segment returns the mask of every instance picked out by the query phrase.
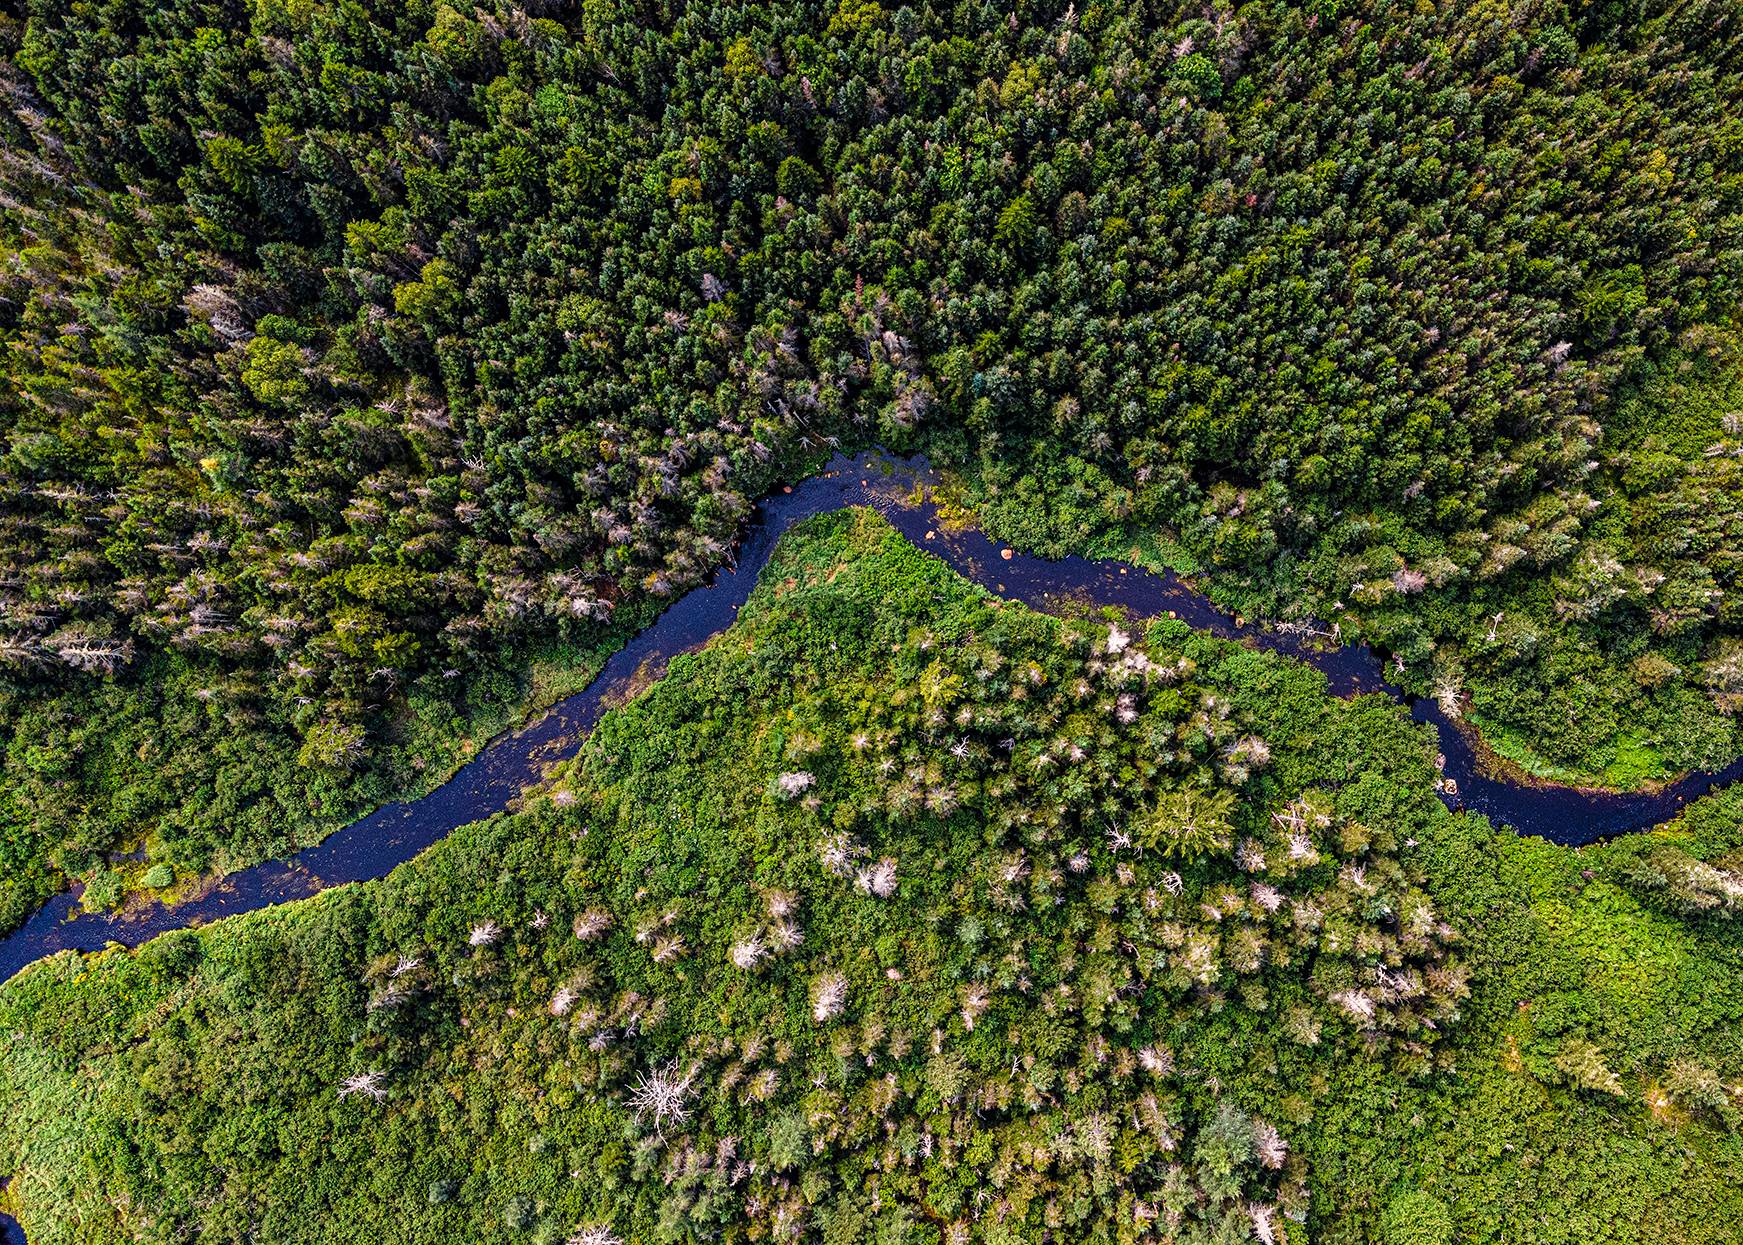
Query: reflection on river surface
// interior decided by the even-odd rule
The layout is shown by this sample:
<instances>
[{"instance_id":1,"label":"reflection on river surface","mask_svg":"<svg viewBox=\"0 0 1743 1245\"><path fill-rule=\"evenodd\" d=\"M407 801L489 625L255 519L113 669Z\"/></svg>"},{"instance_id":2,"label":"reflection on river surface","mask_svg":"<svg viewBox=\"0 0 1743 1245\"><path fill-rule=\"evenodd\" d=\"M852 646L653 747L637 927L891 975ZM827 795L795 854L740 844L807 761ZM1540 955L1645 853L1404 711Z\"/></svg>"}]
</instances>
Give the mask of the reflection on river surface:
<instances>
[{"instance_id":1,"label":"reflection on river surface","mask_svg":"<svg viewBox=\"0 0 1743 1245\"><path fill-rule=\"evenodd\" d=\"M1119 607L1138 617L1174 616L1196 628L1301 660L1323 672L1334 695L1385 694L1409 705L1413 717L1436 728L1450 786L1442 798L1520 831L1571 846L1658 824L1709 789L1743 776L1743 758L1716 774L1694 773L1657 791L1621 794L1509 781L1484 774L1475 746L1432 700L1410 699L1385 679L1380 658L1364 645L1327 646L1318 636L1271 631L1238 622L1172 573L1152 573L1116 561L1042 558L1002 548L975 528L940 528L929 491L937 476L923 458L898 460L870 452L854 458L837 457L820 474L762 501L731 567L680 599L609 659L593 683L520 730L497 739L442 786L414 802L389 804L286 860L268 861L228 876L202 896L171 907L153 903L118 915L79 913L72 893L56 897L0 945L0 980L56 950L96 950L115 940L132 946L160 933L304 897L336 884L378 878L460 826L503 810L554 763L572 756L606 708L639 676L658 675L673 656L701 645L731 624L781 535L801 519L855 505L871 506L913 542L996 595L1054 611L1068 603Z\"/></svg>"}]
</instances>

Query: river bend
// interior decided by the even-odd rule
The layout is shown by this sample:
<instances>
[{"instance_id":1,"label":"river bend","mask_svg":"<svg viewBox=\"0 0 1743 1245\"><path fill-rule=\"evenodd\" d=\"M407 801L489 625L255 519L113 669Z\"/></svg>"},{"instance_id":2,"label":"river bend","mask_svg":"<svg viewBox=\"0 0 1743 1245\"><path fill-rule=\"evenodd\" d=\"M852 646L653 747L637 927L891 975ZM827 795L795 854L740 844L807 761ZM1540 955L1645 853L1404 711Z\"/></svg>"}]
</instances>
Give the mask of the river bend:
<instances>
[{"instance_id":1,"label":"river bend","mask_svg":"<svg viewBox=\"0 0 1743 1245\"><path fill-rule=\"evenodd\" d=\"M701 645L733 623L781 535L805 518L856 505L872 507L914 543L995 594L1045 610L1058 610L1065 601L1117 607L1143 618L1172 614L1195 628L1304 661L1322 672L1336 696L1383 693L1409 706L1413 717L1436 728L1450 786L1441 798L1522 832L1573 846L1658 824L1710 789L1743 777L1743 758L1716 773L1694 772L1653 792L1617 793L1511 781L1486 774L1472 742L1433 700L1410 698L1386 679L1380 658L1365 645L1324 646L1322 641L1240 623L1172 573L1154 573L1115 561L1071 557L1055 560L1004 549L975 528L942 528L929 491L939 478L923 458L900 460L870 453L833 459L820 473L761 502L731 566L678 600L610 658L591 684L523 728L496 739L441 786L418 800L388 804L287 859L268 861L229 875L199 897L171 906L153 902L115 915L80 912L75 894L60 894L0 944L0 981L42 957L64 950L95 951L114 941L132 946L161 933L309 896L334 885L380 878L457 828L505 809L556 762L572 757L606 708L640 676L658 675L673 656Z\"/></svg>"}]
</instances>

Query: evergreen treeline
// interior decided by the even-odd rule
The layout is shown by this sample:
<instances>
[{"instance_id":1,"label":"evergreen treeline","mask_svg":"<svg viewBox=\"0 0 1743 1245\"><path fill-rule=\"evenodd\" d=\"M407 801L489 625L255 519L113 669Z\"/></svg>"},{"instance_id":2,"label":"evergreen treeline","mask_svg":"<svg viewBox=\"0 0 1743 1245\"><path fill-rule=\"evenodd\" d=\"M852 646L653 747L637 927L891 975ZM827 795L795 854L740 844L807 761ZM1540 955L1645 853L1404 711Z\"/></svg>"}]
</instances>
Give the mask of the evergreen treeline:
<instances>
[{"instance_id":1,"label":"evergreen treeline","mask_svg":"<svg viewBox=\"0 0 1743 1245\"><path fill-rule=\"evenodd\" d=\"M1057 620L987 599L864 514L819 519L783 548L738 626L600 726L584 753L514 814L461 830L387 879L93 958L50 959L0 988L0 1165L34 1242L614 1242L809 1241L911 1245L1068 1241L1107 1245L1729 1242L1743 1230L1743 1038L1734 910L1665 911L1640 862L1738 880L1739 798L1705 803L1672 831L1578 854L1448 813L1432 795L1427 740L1390 703L1329 699L1316 672L1172 626Z\"/></svg>"},{"instance_id":2,"label":"evergreen treeline","mask_svg":"<svg viewBox=\"0 0 1743 1245\"><path fill-rule=\"evenodd\" d=\"M682 592L721 562L753 498L839 442L924 445L952 464L999 531L1050 548L1163 530L1251 607L1280 618L1315 616L1390 643L1415 683L1473 711L1531 763L1638 778L1731 753L1743 673L1735 622L1739 440L1728 333L1743 270L1743 157L1738 12L1727 0L1621 3L937 4L534 3L526 7L304 0L28 3L7 19L0 301L7 381L0 409L0 717L13 870L89 871L101 851L145 829L184 867L270 849L259 836L187 809L194 792L233 788L292 826L321 819L295 785L353 782L414 685L463 713L459 682L526 643L599 643L615 613ZM116 776L80 736L101 713L103 682L197 693L209 725L147 720L141 742L186 757L187 780ZM270 765L221 764L192 741L205 730L237 738Z\"/></svg>"}]
</instances>

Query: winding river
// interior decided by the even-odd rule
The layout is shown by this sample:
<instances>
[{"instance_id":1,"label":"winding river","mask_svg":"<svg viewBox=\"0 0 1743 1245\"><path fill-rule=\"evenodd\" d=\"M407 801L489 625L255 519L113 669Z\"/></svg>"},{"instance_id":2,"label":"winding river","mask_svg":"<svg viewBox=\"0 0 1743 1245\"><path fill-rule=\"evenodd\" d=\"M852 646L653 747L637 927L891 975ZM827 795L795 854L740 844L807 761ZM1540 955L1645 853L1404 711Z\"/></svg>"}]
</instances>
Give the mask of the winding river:
<instances>
[{"instance_id":1,"label":"winding river","mask_svg":"<svg viewBox=\"0 0 1743 1245\"><path fill-rule=\"evenodd\" d=\"M265 862L230 875L200 897L170 907L157 902L116 915L80 912L73 893L56 897L0 944L0 981L55 951L94 951L113 941L132 946L161 933L312 895L330 886L380 877L460 826L503 810L554 763L573 756L604 710L637 679L659 674L672 656L697 647L730 626L782 534L805 518L856 505L873 507L910 540L961 574L1005 598L1056 611L1066 601L1122 608L1141 618L1171 614L1198 629L1305 661L1323 673L1337 696L1382 693L1408 705L1413 717L1436 728L1450 784L1442 799L1528 834L1575 846L1662 822L1709 789L1743 778L1743 758L1716 773L1696 772L1656 791L1622 794L1504 780L1485 774L1472 743L1433 700L1410 698L1387 680L1379 657L1365 645L1326 646L1314 637L1289 635L1239 622L1171 573L1153 573L1119 562L1070 557L1055 561L1003 548L977 530L941 527L929 493L938 476L922 458L898 460L870 452L854 458L838 457L803 483L763 500L731 567L681 598L610 658L591 684L521 730L499 737L443 785L415 802L389 804L287 859Z\"/></svg>"},{"instance_id":2,"label":"winding river","mask_svg":"<svg viewBox=\"0 0 1743 1245\"><path fill-rule=\"evenodd\" d=\"M1691 799L1743 777L1743 757L1718 772L1696 772L1654 791L1622 794L1499 779L1484 773L1472 742L1434 701L1409 697L1385 678L1381 659L1366 645L1327 647L1315 637L1286 634L1239 622L1171 573L1152 573L1121 562L1070 557L1056 561L1005 549L977 530L941 527L929 490L939 479L923 458L900 460L871 453L834 459L820 473L761 502L732 566L677 601L608 660L591 684L519 731L499 737L440 787L414 802L388 804L286 860L269 861L234 873L197 898L175 905L149 904L115 915L79 912L75 894L57 896L0 944L0 981L36 960L62 950L93 951L113 941L133 946L158 934L309 896L334 885L378 878L457 828L503 810L554 763L572 757L601 715L637 679L659 674L671 657L700 645L730 626L782 534L805 518L856 505L873 507L910 540L996 595L1055 611L1068 601L1121 608L1139 617L1174 616L1201 630L1304 661L1323 673L1337 696L1383 693L1409 706L1413 718L1436 728L1449 786L1442 799L1525 833L1573 846L1651 826L1673 817Z\"/></svg>"},{"instance_id":3,"label":"winding river","mask_svg":"<svg viewBox=\"0 0 1743 1245\"><path fill-rule=\"evenodd\" d=\"M608 660L591 684L519 731L500 736L442 786L413 802L388 804L286 860L269 861L234 873L197 898L169 907L157 902L113 916L79 911L75 894L59 895L0 944L0 981L55 951L95 951L114 941L133 946L161 933L313 895L327 887L381 877L459 827L503 810L554 763L572 757L604 711L640 678L658 675L672 657L702 644L732 624L781 535L805 518L852 506L871 506L912 542L995 594L1048 611L1072 602L1121 608L1141 618L1172 615L1201 630L1307 662L1323 673L1337 696L1383 693L1408 706L1414 719L1436 728L1449 786L1441 798L1524 833L1574 846L1658 824L1704 793L1743 777L1743 757L1717 773L1695 772L1656 791L1621 794L1503 780L1484 774L1473 744L1434 701L1411 698L1385 679L1381 659L1365 644L1326 648L1316 638L1266 630L1239 622L1171 573L1155 574L1121 562L1070 557L1056 561L1005 549L977 530L942 528L929 494L939 478L923 458L900 460L869 453L833 459L820 473L761 502L732 566L681 598ZM0 1242L24 1242L17 1224L0 1214Z\"/></svg>"},{"instance_id":4,"label":"winding river","mask_svg":"<svg viewBox=\"0 0 1743 1245\"><path fill-rule=\"evenodd\" d=\"M76 895L58 895L0 945L0 981L36 960L62 950L93 951L113 941L133 946L157 934L308 896L334 885L378 878L457 828L503 810L554 763L572 757L602 714L637 679L659 674L673 656L701 645L731 624L782 534L805 518L856 505L874 508L909 539L967 578L1006 598L1054 611L1068 601L1121 608L1140 618L1170 614L1198 629L1307 662L1324 674L1334 695L1382 693L1408 705L1414 719L1436 727L1450 785L1442 799L1525 833L1573 846L1655 825L1675 815L1689 800L1743 777L1743 757L1717 773L1696 772L1655 791L1624 794L1510 781L1485 774L1471 741L1434 701L1409 697L1386 679L1379 657L1365 645L1326 647L1316 637L1291 635L1239 622L1171 573L1152 573L1124 563L1075 557L1053 560L1004 549L977 530L941 527L929 493L939 478L922 457L900 460L871 453L833 459L820 473L761 502L732 566L677 601L608 660L591 684L519 731L498 738L440 787L414 802L389 804L285 860L270 861L233 873L200 897L176 905L150 904L116 915L79 912Z\"/></svg>"}]
</instances>

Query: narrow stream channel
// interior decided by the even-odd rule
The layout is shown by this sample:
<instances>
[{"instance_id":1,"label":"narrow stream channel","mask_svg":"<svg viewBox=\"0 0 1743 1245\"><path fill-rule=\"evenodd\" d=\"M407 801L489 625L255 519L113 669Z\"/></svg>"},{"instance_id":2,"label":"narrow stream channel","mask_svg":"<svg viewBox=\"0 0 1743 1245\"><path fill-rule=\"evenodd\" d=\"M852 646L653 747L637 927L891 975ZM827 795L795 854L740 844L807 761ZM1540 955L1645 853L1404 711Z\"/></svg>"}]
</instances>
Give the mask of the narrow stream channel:
<instances>
[{"instance_id":1,"label":"narrow stream channel","mask_svg":"<svg viewBox=\"0 0 1743 1245\"><path fill-rule=\"evenodd\" d=\"M415 801L386 805L288 859L265 862L230 875L201 897L169 908L158 902L118 915L79 912L75 895L58 895L0 945L0 981L55 951L96 951L112 941L134 946L156 935L315 894L331 886L383 876L459 827L503 810L554 763L574 756L608 704L639 674L659 674L672 657L705 642L731 625L783 533L805 518L856 505L870 506L919 547L1001 597L1055 612L1067 601L1117 607L1149 619L1170 613L1195 628L1301 660L1323 672L1336 696L1383 693L1408 706L1415 720L1433 725L1455 791L1441 794L1450 807L1470 809L1519 832L1574 846L1659 824L1707 791L1743 778L1743 757L1716 773L1695 772L1657 791L1622 794L1511 782L1484 775L1471 742L1432 700L1413 699L1385 679L1382 662L1365 644L1323 648L1314 640L1241 624L1171 573L1156 574L1119 562L1073 557L1055 561L1005 549L976 529L943 530L931 501L917 498L939 479L923 458L900 460L869 453L833 459L819 474L762 502L731 567L680 599L609 659L591 684L519 731L500 737L438 789ZM0 1214L0 1245L25 1242L16 1222Z\"/></svg>"},{"instance_id":2,"label":"narrow stream channel","mask_svg":"<svg viewBox=\"0 0 1743 1245\"><path fill-rule=\"evenodd\" d=\"M461 826L503 810L553 763L573 756L610 701L640 672L658 674L673 656L698 646L730 626L782 534L802 519L854 505L872 506L909 539L967 578L1006 598L1056 612L1066 600L1122 608L1141 618L1171 614L1198 629L1302 660L1324 673L1334 695L1388 694L1437 730L1447 776L1457 787L1442 798L1524 833L1575 846L1661 823L1704 792L1743 777L1743 758L1716 773L1696 772L1656 791L1621 794L1508 781L1484 775L1471 742L1432 700L1410 698L1385 679L1380 659L1365 644L1323 648L1319 642L1239 623L1171 573L1156 574L1119 562L1070 557L1058 561L1005 550L978 530L939 528L935 505L915 498L938 478L923 458L897 460L872 453L833 460L821 473L762 502L732 566L680 599L609 659L593 682L520 731L500 737L438 789L415 801L387 805L287 859L270 861L231 874L203 896L171 907L153 903L118 915L79 912L75 895L58 895L0 945L0 981L36 960L62 950L96 951L113 940L131 946L164 932L304 897L337 884L378 878Z\"/></svg>"}]
</instances>

